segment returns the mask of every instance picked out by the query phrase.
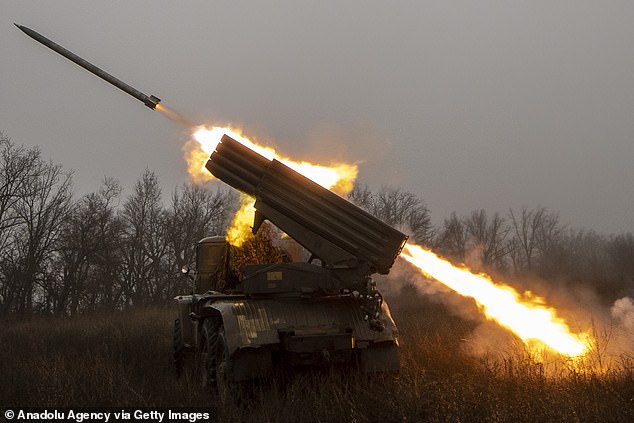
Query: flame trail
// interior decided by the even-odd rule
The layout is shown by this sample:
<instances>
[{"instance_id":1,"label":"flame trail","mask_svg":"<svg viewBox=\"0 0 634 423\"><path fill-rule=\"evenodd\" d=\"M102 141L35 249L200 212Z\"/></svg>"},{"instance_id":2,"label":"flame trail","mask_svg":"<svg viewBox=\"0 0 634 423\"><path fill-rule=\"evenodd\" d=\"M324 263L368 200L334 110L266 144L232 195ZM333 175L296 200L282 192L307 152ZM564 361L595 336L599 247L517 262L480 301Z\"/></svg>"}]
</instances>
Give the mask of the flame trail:
<instances>
[{"instance_id":1,"label":"flame trail","mask_svg":"<svg viewBox=\"0 0 634 423\"><path fill-rule=\"evenodd\" d=\"M587 333L577 334L571 333L569 327L561 318L557 317L554 310L544 305L541 299L528 296L523 297L510 286L495 283L483 274L478 275L471 273L468 269L455 267L449 262L440 258L434 253L419 246L408 243L401 254L403 258L412 264L421 272L437 280L461 295L473 298L487 318L495 321L502 326L510 330L518 336L529 346L531 342L538 341L558 352L571 357L577 357L586 354L591 339Z\"/></svg>"},{"instance_id":2,"label":"flame trail","mask_svg":"<svg viewBox=\"0 0 634 423\"><path fill-rule=\"evenodd\" d=\"M257 144L243 136L240 130L228 127L214 127L210 129L204 126L199 126L192 137L199 143L194 145L195 149L188 156L190 174L195 178L205 178L210 181L213 177L204 166L207 160L225 133L237 141L270 160L276 159L317 183L340 194L344 194L350 191L358 173L358 166L342 163L337 163L327 166L304 161L298 162L279 154L275 149ZM197 158L206 157L202 161ZM186 149L192 148L191 143Z\"/></svg>"},{"instance_id":3,"label":"flame trail","mask_svg":"<svg viewBox=\"0 0 634 423\"><path fill-rule=\"evenodd\" d=\"M162 104L157 104L156 109L169 119L183 126L190 128L195 126L195 124L187 118L174 110L169 108Z\"/></svg>"},{"instance_id":4,"label":"flame trail","mask_svg":"<svg viewBox=\"0 0 634 423\"><path fill-rule=\"evenodd\" d=\"M225 133L237 141L270 160L276 159L324 187L342 195L348 193L352 188L358 172L357 166L343 163L336 163L329 166L302 161L300 162L294 161L277 153L275 149L257 144L243 136L239 130L226 127L212 127L198 126L193 135L194 140L190 140L183 147L188 165L188 171L193 180L197 182L204 182L214 178L204 166ZM235 246L240 246L251 236L250 231L254 218L254 200L247 197L242 202L241 207L236 214L227 235L228 242Z\"/></svg>"},{"instance_id":5,"label":"flame trail","mask_svg":"<svg viewBox=\"0 0 634 423\"><path fill-rule=\"evenodd\" d=\"M215 126L210 128L203 125L195 125L186 117L164 105L158 104L155 108L169 119L185 127L192 128L194 138L189 140L183 145L183 150L187 164L188 172L194 183L202 183L214 179L213 175L204 166L220 141L222 136L226 134L269 160L276 159L322 186L339 194L344 195L351 191L358 172L357 165L338 163L328 166L303 161L301 162L294 161L277 153L275 149L257 144L243 136L239 129ZM232 224L227 233L227 240L233 245L239 247L248 239L255 212L254 201L248 197L244 197L241 202L241 206L234 217Z\"/></svg>"}]
</instances>

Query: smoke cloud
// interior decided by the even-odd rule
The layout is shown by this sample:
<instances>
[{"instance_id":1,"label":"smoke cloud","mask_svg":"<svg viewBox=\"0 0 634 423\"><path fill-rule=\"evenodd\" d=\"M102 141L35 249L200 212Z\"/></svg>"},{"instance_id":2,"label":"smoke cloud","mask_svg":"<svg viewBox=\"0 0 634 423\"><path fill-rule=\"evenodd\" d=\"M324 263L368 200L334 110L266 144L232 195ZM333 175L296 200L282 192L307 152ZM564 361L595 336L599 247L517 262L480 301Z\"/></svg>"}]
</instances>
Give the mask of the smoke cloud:
<instances>
[{"instance_id":1,"label":"smoke cloud","mask_svg":"<svg viewBox=\"0 0 634 423\"><path fill-rule=\"evenodd\" d=\"M627 297L623 297L623 298L616 300L614 304L610 310L612 316L623 328L630 331L634 331L634 302L631 298Z\"/></svg>"}]
</instances>

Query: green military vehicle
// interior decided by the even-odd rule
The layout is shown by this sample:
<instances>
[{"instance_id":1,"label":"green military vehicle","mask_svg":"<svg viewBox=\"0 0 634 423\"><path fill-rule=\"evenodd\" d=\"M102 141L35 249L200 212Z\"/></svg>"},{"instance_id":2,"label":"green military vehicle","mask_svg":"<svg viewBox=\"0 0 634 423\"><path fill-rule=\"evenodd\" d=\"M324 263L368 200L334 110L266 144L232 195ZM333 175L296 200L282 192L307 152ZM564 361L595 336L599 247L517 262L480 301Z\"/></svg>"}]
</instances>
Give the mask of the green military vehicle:
<instances>
[{"instance_id":1,"label":"green military vehicle","mask_svg":"<svg viewBox=\"0 0 634 423\"><path fill-rule=\"evenodd\" d=\"M222 399L233 383L270 376L276 365L292 366L317 366L333 364L356 367L362 372L393 372L399 369L397 329L386 304L371 278L374 273L387 274L407 240L406 236L363 210L277 161L266 159L225 134L205 166L217 178L256 199L253 232L257 232L265 221L269 221L302 246L311 255L305 262L287 262L246 266L239 278L232 269L232 251L223 237L204 238L197 244L195 269L182 269L193 278L196 294L177 296L178 311L174 333L174 362L179 372L189 355L197 364L203 385L215 385Z\"/></svg>"}]
</instances>

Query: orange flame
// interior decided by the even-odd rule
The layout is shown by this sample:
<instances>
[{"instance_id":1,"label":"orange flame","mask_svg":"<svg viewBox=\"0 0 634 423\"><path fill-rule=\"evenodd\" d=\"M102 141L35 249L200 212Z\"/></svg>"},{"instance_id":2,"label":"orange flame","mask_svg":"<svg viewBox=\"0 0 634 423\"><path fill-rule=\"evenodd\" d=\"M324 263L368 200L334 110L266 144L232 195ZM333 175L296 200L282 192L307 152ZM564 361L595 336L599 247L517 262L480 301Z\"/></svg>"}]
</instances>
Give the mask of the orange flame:
<instances>
[{"instance_id":1,"label":"orange flame","mask_svg":"<svg viewBox=\"0 0 634 423\"><path fill-rule=\"evenodd\" d=\"M234 216L231 226L227 232L226 240L233 246L240 247L248 240L251 235L251 230L255 215L254 201L251 197L244 195L241 200L241 206Z\"/></svg>"},{"instance_id":2,"label":"orange flame","mask_svg":"<svg viewBox=\"0 0 634 423\"><path fill-rule=\"evenodd\" d=\"M461 295L473 298L488 318L493 320L514 333L528 345L532 342L537 341L564 355L572 357L578 357L584 355L588 350L590 339L587 333L577 334L571 333L567 324L560 318L556 316L555 310L545 306L542 299L525 295L524 298L510 286L495 283L484 274L477 275L472 273L467 269L455 267L449 262L442 259L432 252L419 246L408 243L401 254L403 258L412 264L421 272L437 280Z\"/></svg>"},{"instance_id":3,"label":"orange flame","mask_svg":"<svg viewBox=\"0 0 634 423\"><path fill-rule=\"evenodd\" d=\"M277 153L275 149L257 144L243 136L240 130L226 127L214 127L210 129L204 126L198 126L193 135L194 140L188 141L183 148L188 166L188 171L194 182L205 182L214 178L204 166L220 141L223 135L227 135L270 160L276 159L298 172L324 187L342 195L351 191L358 172L357 166L343 163L337 163L327 166L303 161L299 162L292 160ZM236 214L231 227L228 232L227 239L232 245L239 246L249 237L255 210L252 199L247 202L243 201L241 207Z\"/></svg>"}]
</instances>

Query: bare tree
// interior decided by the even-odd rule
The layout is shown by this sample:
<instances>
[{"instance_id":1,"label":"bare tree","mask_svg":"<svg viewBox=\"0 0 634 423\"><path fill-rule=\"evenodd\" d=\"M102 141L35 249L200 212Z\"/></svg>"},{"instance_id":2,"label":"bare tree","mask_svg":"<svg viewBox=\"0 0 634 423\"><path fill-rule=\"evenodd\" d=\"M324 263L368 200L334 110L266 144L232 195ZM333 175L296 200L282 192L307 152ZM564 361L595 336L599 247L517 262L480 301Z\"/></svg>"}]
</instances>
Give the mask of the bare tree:
<instances>
[{"instance_id":1,"label":"bare tree","mask_svg":"<svg viewBox=\"0 0 634 423\"><path fill-rule=\"evenodd\" d=\"M630 232L613 237L607 244L607 250L614 268L616 278L622 288L624 294L634 295L634 235Z\"/></svg>"},{"instance_id":2,"label":"bare tree","mask_svg":"<svg viewBox=\"0 0 634 423\"><path fill-rule=\"evenodd\" d=\"M123 221L117 212L119 206L120 196L122 189L117 180L110 178L105 178L103 183L97 194L97 201L98 216L96 220L97 230L96 236L101 242L100 248L94 252L92 262L92 272L89 279L89 286L92 286L91 293L92 298L90 304L99 304L103 307L110 308L120 306L123 295L121 285L118 278L122 265L123 255L122 244L124 229Z\"/></svg>"},{"instance_id":3,"label":"bare tree","mask_svg":"<svg viewBox=\"0 0 634 423\"><path fill-rule=\"evenodd\" d=\"M505 267L505 259L507 252L507 245L505 241L509 231L504 219L496 212L490 220L485 210L481 210L473 211L470 216L464 219L464 223L470 248L478 249L479 255L479 260L481 265L485 268L489 268L494 265L499 271Z\"/></svg>"},{"instance_id":4,"label":"bare tree","mask_svg":"<svg viewBox=\"0 0 634 423\"><path fill-rule=\"evenodd\" d=\"M118 182L111 178L105 178L102 186L97 192L88 194L75 203L72 211L67 218L61 239L57 263L59 275L58 286L52 286L49 293L55 313L77 313L80 309L93 308L99 306L114 307L118 301L120 294L115 282L117 271L120 265L120 246L122 231L122 224L116 213L121 188Z\"/></svg>"},{"instance_id":5,"label":"bare tree","mask_svg":"<svg viewBox=\"0 0 634 423\"><path fill-rule=\"evenodd\" d=\"M562 253L558 254L549 252L549 256L553 257L559 264L551 267L559 267L559 273L553 276L567 276L576 282L584 282L592 284L596 286L605 285L611 280L615 280L615 274L613 264L610 259L608 244L606 238L593 231L580 230L576 231L571 231L562 238L561 246Z\"/></svg>"},{"instance_id":6,"label":"bare tree","mask_svg":"<svg viewBox=\"0 0 634 423\"><path fill-rule=\"evenodd\" d=\"M157 299L165 278L162 267L165 256L168 252L168 246L165 238L166 232L166 214L161 202L161 191L158 179L154 173L147 169L136 183L134 191L128 198L124 204L121 216L125 225L123 263L121 279L127 299L133 304L147 303Z\"/></svg>"},{"instance_id":7,"label":"bare tree","mask_svg":"<svg viewBox=\"0 0 634 423\"><path fill-rule=\"evenodd\" d=\"M33 164L39 160L40 155L38 149L26 149L22 146L16 147L6 135L0 132L0 314L10 312L18 300L17 295L19 288L19 258L12 243L16 239L15 234L20 223L15 207L21 196L29 179L28 177L33 168Z\"/></svg>"},{"instance_id":8,"label":"bare tree","mask_svg":"<svg viewBox=\"0 0 634 423\"><path fill-rule=\"evenodd\" d=\"M172 198L171 207L167 215L168 234L167 239L170 244L174 271L178 271L183 265L188 265L194 262L195 248L195 243L206 236L215 235L225 235L230 210L235 210L238 201L237 197L233 192L220 190L212 191L206 186L198 184L184 184L181 190L175 189ZM172 292L173 284L167 287L168 292ZM175 278L170 278L171 283Z\"/></svg>"},{"instance_id":9,"label":"bare tree","mask_svg":"<svg viewBox=\"0 0 634 423\"><path fill-rule=\"evenodd\" d=\"M524 270L530 272L534 271L536 261L546 256L548 252L555 248L558 239L563 229L559 222L558 214L549 212L545 207L537 207L533 209L529 209L523 206L519 214L511 209L509 213L511 220L513 237L508 245L510 250L516 272Z\"/></svg>"},{"instance_id":10,"label":"bare tree","mask_svg":"<svg viewBox=\"0 0 634 423\"><path fill-rule=\"evenodd\" d=\"M436 247L445 255L458 261L463 262L465 258L468 236L466 227L463 220L458 218L456 213L453 211L449 218L444 220L442 229L440 231L435 243Z\"/></svg>"},{"instance_id":11,"label":"bare tree","mask_svg":"<svg viewBox=\"0 0 634 423\"><path fill-rule=\"evenodd\" d=\"M365 209L378 218L397 229L410 235L416 243L429 245L434 237L434 233L429 210L421 199L414 194L401 189L384 187L378 193L372 193L365 185L356 185L347 197L356 204Z\"/></svg>"},{"instance_id":12,"label":"bare tree","mask_svg":"<svg viewBox=\"0 0 634 423\"><path fill-rule=\"evenodd\" d=\"M356 205L366 210L371 211L373 207L374 195L367 185L359 183L355 183L353 189L348 193L347 198Z\"/></svg>"},{"instance_id":13,"label":"bare tree","mask_svg":"<svg viewBox=\"0 0 634 423\"><path fill-rule=\"evenodd\" d=\"M16 213L15 207L21 196L25 190L25 186L29 181L29 175L33 172L34 166L40 159L40 153L38 149L27 149L22 146L16 147L7 136L0 132L0 251L4 251L9 248L10 234L11 229L20 223L19 218Z\"/></svg>"},{"instance_id":14,"label":"bare tree","mask_svg":"<svg viewBox=\"0 0 634 423\"><path fill-rule=\"evenodd\" d=\"M19 283L17 287L18 311L24 313L33 311L33 300L42 303L46 289L45 283L49 280L45 276L62 231L63 225L70 211L72 192L72 178L71 173L63 171L61 166L42 160L39 156L31 165L27 179L20 190L19 199L14 203L14 208L19 224L14 234L13 244L16 255L13 264L17 267L14 271Z\"/></svg>"}]
</instances>

